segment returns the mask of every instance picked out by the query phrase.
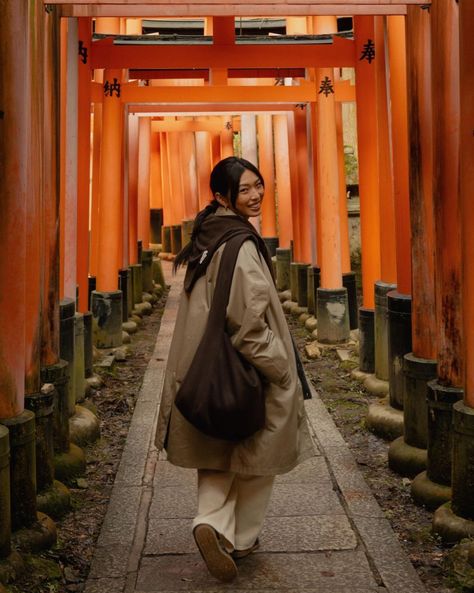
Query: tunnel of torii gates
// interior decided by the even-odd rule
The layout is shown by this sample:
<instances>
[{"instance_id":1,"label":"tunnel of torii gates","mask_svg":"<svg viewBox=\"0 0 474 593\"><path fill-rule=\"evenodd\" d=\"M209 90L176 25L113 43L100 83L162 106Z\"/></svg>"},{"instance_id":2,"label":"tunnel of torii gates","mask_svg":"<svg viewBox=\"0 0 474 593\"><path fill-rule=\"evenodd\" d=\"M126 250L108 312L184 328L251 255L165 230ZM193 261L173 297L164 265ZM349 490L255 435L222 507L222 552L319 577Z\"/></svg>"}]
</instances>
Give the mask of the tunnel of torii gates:
<instances>
[{"instance_id":1,"label":"tunnel of torii gates","mask_svg":"<svg viewBox=\"0 0 474 593\"><path fill-rule=\"evenodd\" d=\"M448 540L474 534L474 211L470 205L474 189L474 44L468 42L474 27L474 3L470 0L349 0L247 3L151 1L138 4L118 0L98 2L2 0L0 50L0 556L11 551L11 531L33 526L45 504L48 492L68 492L62 484L84 470L84 452L73 442L71 425L83 412L85 378L92 374L92 344L109 349L121 345L124 327L131 331L143 300L163 284L160 258L177 252L188 239L193 218L211 199L207 181L214 163L236 151L260 167L267 187L261 219L256 223L274 257L278 289L317 320L319 342L339 343L348 340L350 329L359 326L361 376L383 397L368 409L368 425L395 438L390 448L389 463L399 473L413 477L412 497L434 510L434 528ZM355 101L360 203L362 302L358 304L350 261L341 108ZM183 36L142 36L142 18L203 18L204 36L187 41ZM236 37L235 17L286 18L286 35L244 38ZM351 34L338 34L336 15L353 17ZM342 69L353 69L355 82L341 78Z\"/></svg>"}]
</instances>

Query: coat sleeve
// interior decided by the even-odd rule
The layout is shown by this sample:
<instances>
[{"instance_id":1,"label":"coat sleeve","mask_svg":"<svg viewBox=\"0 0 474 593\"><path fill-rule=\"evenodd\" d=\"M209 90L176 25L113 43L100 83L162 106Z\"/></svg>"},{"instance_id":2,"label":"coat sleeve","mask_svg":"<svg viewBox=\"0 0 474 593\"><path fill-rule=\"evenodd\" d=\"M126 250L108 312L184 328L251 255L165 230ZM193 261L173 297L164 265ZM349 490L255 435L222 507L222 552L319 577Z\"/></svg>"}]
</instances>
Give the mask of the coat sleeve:
<instances>
[{"instance_id":1,"label":"coat sleeve","mask_svg":"<svg viewBox=\"0 0 474 593\"><path fill-rule=\"evenodd\" d=\"M266 312L270 304L270 291L275 290L265 274L263 261L261 260L256 247L252 241L245 241L240 249L233 276L227 312L227 328L230 334L233 346L271 382L286 388L290 380L290 373L288 357L283 340L272 331L267 322Z\"/></svg>"}]
</instances>

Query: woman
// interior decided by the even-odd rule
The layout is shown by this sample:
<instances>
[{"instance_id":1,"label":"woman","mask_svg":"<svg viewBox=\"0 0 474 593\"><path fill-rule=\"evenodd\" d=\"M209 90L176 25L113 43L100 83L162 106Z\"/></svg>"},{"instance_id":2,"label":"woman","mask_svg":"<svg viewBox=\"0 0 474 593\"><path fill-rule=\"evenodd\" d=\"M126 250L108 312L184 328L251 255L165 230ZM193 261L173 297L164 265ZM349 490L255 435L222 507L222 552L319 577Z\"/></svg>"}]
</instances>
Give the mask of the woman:
<instances>
[{"instance_id":1,"label":"woman","mask_svg":"<svg viewBox=\"0 0 474 593\"><path fill-rule=\"evenodd\" d=\"M159 415L156 444L159 450L166 449L168 460L175 465L198 469L198 514L193 521L193 536L211 574L222 581L230 581L238 575L234 558L242 558L258 547L258 537L261 530L275 475L285 473L315 453L305 417L302 389L298 380L293 344L273 281L270 260L262 240L247 219L260 215L265 183L257 168L245 159L230 157L219 162L211 172L210 185L214 200L197 216L191 241L175 259L175 268L184 263L188 264L181 301L170 351ZM190 365L204 331L213 294L220 289L216 284L217 272L226 241L242 232L250 236L241 246L233 274L225 325L233 346L265 377L265 426L251 437L236 443L216 439L200 432L185 419L174 404L174 397Z\"/></svg>"}]
</instances>

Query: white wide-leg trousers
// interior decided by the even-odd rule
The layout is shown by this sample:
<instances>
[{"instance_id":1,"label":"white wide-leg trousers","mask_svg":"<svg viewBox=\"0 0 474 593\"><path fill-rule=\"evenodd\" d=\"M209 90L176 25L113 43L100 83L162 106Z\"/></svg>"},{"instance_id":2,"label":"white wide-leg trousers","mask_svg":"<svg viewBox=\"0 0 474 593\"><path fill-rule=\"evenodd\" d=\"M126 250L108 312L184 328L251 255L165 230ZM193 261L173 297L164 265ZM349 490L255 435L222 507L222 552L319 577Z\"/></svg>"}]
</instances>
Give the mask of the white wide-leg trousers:
<instances>
[{"instance_id":1,"label":"white wide-leg trousers","mask_svg":"<svg viewBox=\"0 0 474 593\"><path fill-rule=\"evenodd\" d=\"M254 544L261 531L265 515L271 495L274 480L274 476L256 476L213 470L198 470L198 513L193 522L193 528L199 524L209 524L226 540L230 551L233 549L242 550L249 548Z\"/></svg>"}]
</instances>

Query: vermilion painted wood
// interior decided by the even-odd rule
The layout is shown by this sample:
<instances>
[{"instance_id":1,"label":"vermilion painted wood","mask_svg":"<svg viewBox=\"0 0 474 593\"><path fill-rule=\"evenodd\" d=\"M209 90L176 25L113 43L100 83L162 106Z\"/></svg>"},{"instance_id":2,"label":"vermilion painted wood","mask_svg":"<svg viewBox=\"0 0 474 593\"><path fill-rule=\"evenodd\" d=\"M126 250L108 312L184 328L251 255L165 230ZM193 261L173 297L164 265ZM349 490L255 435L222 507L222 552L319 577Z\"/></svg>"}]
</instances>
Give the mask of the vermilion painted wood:
<instances>
[{"instance_id":1,"label":"vermilion painted wood","mask_svg":"<svg viewBox=\"0 0 474 593\"><path fill-rule=\"evenodd\" d=\"M161 132L160 135L161 155L162 185L163 209L163 226L169 226L172 224L171 219L170 203L171 199L170 180L170 174L168 154L169 154L168 147L168 134L165 132Z\"/></svg>"},{"instance_id":2,"label":"vermilion painted wood","mask_svg":"<svg viewBox=\"0 0 474 593\"><path fill-rule=\"evenodd\" d=\"M337 140L335 101L333 93L321 93L319 97L316 112L317 177L319 206L318 233L320 237L320 244L319 262L321 269L321 287L327 289L337 289L342 287L341 241L339 183ZM323 34L334 29L337 25L333 19L318 17L314 21L313 28L314 34ZM316 73L316 90L321 90L323 81L334 83L334 70L330 68L317 68Z\"/></svg>"},{"instance_id":3,"label":"vermilion painted wood","mask_svg":"<svg viewBox=\"0 0 474 593\"><path fill-rule=\"evenodd\" d=\"M183 215L183 220L190 220L194 219L199 209L198 185L196 167L196 150L194 137L194 133L190 130L186 130L180 134L180 163L183 192L183 204L184 208ZM181 118L184 123L189 124L193 123L191 117Z\"/></svg>"},{"instance_id":4,"label":"vermilion painted wood","mask_svg":"<svg viewBox=\"0 0 474 593\"><path fill-rule=\"evenodd\" d=\"M374 310L374 283L381 278L380 243L380 202L378 178L377 106L377 88L376 63L382 56L382 48L375 46L375 60L370 63L366 60L357 59L355 71L356 79L358 155L359 163L360 222L363 307ZM355 17L354 24L356 45L355 50L357 58L361 56L365 45L369 39L375 40L374 16Z\"/></svg>"},{"instance_id":5,"label":"vermilion painted wood","mask_svg":"<svg viewBox=\"0 0 474 593\"><path fill-rule=\"evenodd\" d=\"M211 160L211 144L210 133L207 131L195 131L196 151L196 155L198 182L199 210L203 209L211 200L211 195L209 187L209 180L212 167Z\"/></svg>"},{"instance_id":6,"label":"vermilion painted wood","mask_svg":"<svg viewBox=\"0 0 474 593\"><path fill-rule=\"evenodd\" d=\"M397 283L397 291L402 294L411 294L411 240L408 171L408 137L406 73L405 17L391 16L387 18L388 29L390 80L390 105L394 193L395 215Z\"/></svg>"},{"instance_id":7,"label":"vermilion painted wood","mask_svg":"<svg viewBox=\"0 0 474 593\"><path fill-rule=\"evenodd\" d=\"M409 136L410 215L412 234L411 252L412 256L412 344L413 352L417 357L434 360L437 354L436 341L436 315L434 277L435 272L434 245L433 178L431 71L430 13L410 6L407 17L407 77Z\"/></svg>"},{"instance_id":8,"label":"vermilion painted wood","mask_svg":"<svg viewBox=\"0 0 474 593\"><path fill-rule=\"evenodd\" d=\"M265 180L265 196L262 204L261 233L263 237L277 237L276 220L275 192L274 156L272 123L272 116L269 114L262 114L257 116L258 154L259 168Z\"/></svg>"},{"instance_id":9,"label":"vermilion painted wood","mask_svg":"<svg viewBox=\"0 0 474 593\"><path fill-rule=\"evenodd\" d=\"M379 237L380 243L381 278L384 282L397 284L396 265L395 214L393 194L393 174L391 158L388 102L387 91L387 77L385 55L385 26L383 17L375 17L375 42L378 53L379 60L375 62L377 79L377 126L379 193L380 201L380 233Z\"/></svg>"},{"instance_id":10,"label":"vermilion painted wood","mask_svg":"<svg viewBox=\"0 0 474 593\"><path fill-rule=\"evenodd\" d=\"M254 4L250 5L232 3L224 5L220 4L180 5L175 4L147 5L112 5L62 4L61 13L64 17L79 17L83 16L98 17L109 17L121 15L125 17L139 16L144 17L193 17L226 16L230 14L237 16L257 16L280 17L289 15L305 17L309 15L332 15L336 14L340 16L369 15L405 15L407 10L406 4L364 4L354 5L333 3L320 5L303 3L288 5L282 3L265 5ZM425 3L429 5L429 1Z\"/></svg>"},{"instance_id":11,"label":"vermilion painted wood","mask_svg":"<svg viewBox=\"0 0 474 593\"><path fill-rule=\"evenodd\" d=\"M59 111L59 90L57 84L59 77L59 62L57 54L57 49L59 41L59 23L54 14L45 11L43 15L44 23L44 48L42 58L44 62L44 110L42 146L43 159L42 242L41 252L43 265L42 276L42 319L41 342L41 365L44 367L56 364L59 359L59 200L58 172L59 162L59 133L57 115Z\"/></svg>"},{"instance_id":12,"label":"vermilion painted wood","mask_svg":"<svg viewBox=\"0 0 474 593\"><path fill-rule=\"evenodd\" d=\"M284 68L317 66L350 67L354 65L353 40L334 36L333 42L327 44L269 45L253 44L237 45L233 44L221 45L218 52L215 45L186 45L182 44L164 45L114 45L113 40L109 38L94 42L91 60L91 68L132 68L136 69L159 68L267 68Z\"/></svg>"},{"instance_id":13,"label":"vermilion painted wood","mask_svg":"<svg viewBox=\"0 0 474 593\"><path fill-rule=\"evenodd\" d=\"M472 269L474 260L474 243L472 197L474 193L474 55L474 46L472 42L472 32L474 24L474 4L468 0L460 0L459 7L460 37L461 121L461 133L460 192L462 219L463 255L463 313L465 344L464 351L465 361L464 384L464 401L467 406L474 407L474 310L473 304L474 286L474 270Z\"/></svg>"},{"instance_id":14,"label":"vermilion painted wood","mask_svg":"<svg viewBox=\"0 0 474 593\"><path fill-rule=\"evenodd\" d=\"M103 107L102 139L100 172L99 241L99 256L97 274L97 291L117 291L117 283L118 271L122 266L123 226L122 162L123 148L123 109L120 101L114 93L112 96L104 96ZM104 75L104 83L113 84L115 78L119 83L122 79L122 70L105 70Z\"/></svg>"},{"instance_id":15,"label":"vermilion painted wood","mask_svg":"<svg viewBox=\"0 0 474 593\"><path fill-rule=\"evenodd\" d=\"M25 394L38 394L41 386L40 376L41 324L41 285L42 275L41 238L42 227L41 213L43 166L42 140L44 111L43 110L43 60L37 58L42 55L44 40L43 15L42 6L36 3L30 8L28 23L28 67L26 73L28 77L29 87L30 111L28 151L28 165L26 203L26 242L26 259L28 267L28 286L25 292L24 312L26 320L25 329Z\"/></svg>"},{"instance_id":16,"label":"vermilion painted wood","mask_svg":"<svg viewBox=\"0 0 474 593\"><path fill-rule=\"evenodd\" d=\"M152 133L151 140L150 171L150 207L153 209L162 209L163 207L162 189L161 168L161 152L160 137L158 133Z\"/></svg>"},{"instance_id":17,"label":"vermilion painted wood","mask_svg":"<svg viewBox=\"0 0 474 593\"><path fill-rule=\"evenodd\" d=\"M0 17L2 24L2 34L0 38L0 91L2 110L9 115L2 120L2 132L0 136L0 166L2 214L0 218L0 284L2 288L0 299L0 413L0 419L13 417L23 412L25 381L25 292L26 270L25 264L26 246L26 204L28 157L28 137L31 103L27 79L29 73L28 54L28 4L12 0L6 0L0 4Z\"/></svg>"},{"instance_id":18,"label":"vermilion painted wood","mask_svg":"<svg viewBox=\"0 0 474 593\"><path fill-rule=\"evenodd\" d=\"M302 109L298 109L294 110L296 142L296 155L298 171L298 202L299 230L300 234L299 239L299 261L310 264L312 260L311 237L311 226L312 218L310 212L310 196L311 194L308 179L309 158L308 149L307 118L306 108Z\"/></svg>"},{"instance_id":19,"label":"vermilion painted wood","mask_svg":"<svg viewBox=\"0 0 474 593\"><path fill-rule=\"evenodd\" d=\"M144 249L148 249L150 240L150 162L151 140L151 117L139 117L138 142L138 169L137 192L138 216L137 239L142 241L142 245Z\"/></svg>"},{"instance_id":20,"label":"vermilion painted wood","mask_svg":"<svg viewBox=\"0 0 474 593\"><path fill-rule=\"evenodd\" d=\"M88 308L88 285L89 263L89 202L90 180L90 143L91 121L90 115L91 107L90 91L91 73L89 59L85 64L82 56L78 56L78 126L77 203L77 283L79 287L79 312L86 312ZM81 18L78 22L78 38L89 55L91 46L92 21L88 18Z\"/></svg>"},{"instance_id":21,"label":"vermilion painted wood","mask_svg":"<svg viewBox=\"0 0 474 593\"><path fill-rule=\"evenodd\" d=\"M273 115L274 146L277 201L278 216L277 220L278 230L279 244L281 248L289 249L292 236L292 219L291 196L290 164L289 157L288 128L287 115Z\"/></svg>"},{"instance_id":22,"label":"vermilion painted wood","mask_svg":"<svg viewBox=\"0 0 474 593\"><path fill-rule=\"evenodd\" d=\"M432 77L433 121L433 192L435 217L436 271L435 275L437 304L438 368L438 378L443 384L462 387L464 381L462 330L462 308L461 297L462 285L460 228L463 220L460 215L459 190L460 94L459 51L459 8L456 0L438 0L432 4L431 13L432 34L431 43L431 53L433 62ZM467 212L463 212L463 216L468 216Z\"/></svg>"},{"instance_id":23,"label":"vermilion painted wood","mask_svg":"<svg viewBox=\"0 0 474 593\"><path fill-rule=\"evenodd\" d=\"M128 186L127 190L128 200L128 255L130 264L137 264L138 263L138 167L138 147L139 125L139 118L135 115L129 115L128 120L128 151L127 155L128 175Z\"/></svg>"}]
</instances>

